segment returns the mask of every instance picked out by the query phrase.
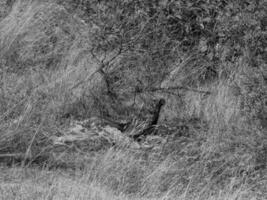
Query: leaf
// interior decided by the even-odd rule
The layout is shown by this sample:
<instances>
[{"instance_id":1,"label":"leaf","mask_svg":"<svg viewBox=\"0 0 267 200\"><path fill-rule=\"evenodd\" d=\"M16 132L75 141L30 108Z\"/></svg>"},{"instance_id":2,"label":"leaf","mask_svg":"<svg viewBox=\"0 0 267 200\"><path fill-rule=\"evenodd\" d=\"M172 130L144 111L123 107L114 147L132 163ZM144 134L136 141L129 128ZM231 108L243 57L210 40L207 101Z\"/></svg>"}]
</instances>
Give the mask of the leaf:
<instances>
[{"instance_id":1,"label":"leaf","mask_svg":"<svg viewBox=\"0 0 267 200\"><path fill-rule=\"evenodd\" d=\"M201 41L200 39L199 46L199 50L202 52L206 52L208 48L207 44L207 40L206 39L202 39Z\"/></svg>"},{"instance_id":2,"label":"leaf","mask_svg":"<svg viewBox=\"0 0 267 200\"><path fill-rule=\"evenodd\" d=\"M209 17L205 17L207 18L202 19L202 22L208 22L208 24L211 20L211 18Z\"/></svg>"}]
</instances>

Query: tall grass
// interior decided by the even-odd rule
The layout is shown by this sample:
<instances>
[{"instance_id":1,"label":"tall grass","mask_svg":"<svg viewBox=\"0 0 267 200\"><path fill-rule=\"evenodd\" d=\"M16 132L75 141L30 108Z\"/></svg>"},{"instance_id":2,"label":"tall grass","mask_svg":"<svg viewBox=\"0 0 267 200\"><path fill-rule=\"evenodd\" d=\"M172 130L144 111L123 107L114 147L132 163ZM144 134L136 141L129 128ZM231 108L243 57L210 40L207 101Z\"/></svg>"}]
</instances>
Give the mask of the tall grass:
<instances>
[{"instance_id":1,"label":"tall grass","mask_svg":"<svg viewBox=\"0 0 267 200\"><path fill-rule=\"evenodd\" d=\"M1 169L1 182L0 186L1 192L0 199L28 199L32 198L37 199L157 199L161 200L166 199L219 199L223 200L242 199L263 199L265 197L251 193L254 187L264 187L263 182L259 182L255 185L248 184L245 180L242 183L234 177L226 187L220 189L218 193L214 193L207 188L216 183L214 181L203 184L195 180L200 174L191 173L190 179L183 179L187 183L180 184L175 181L180 180L179 174L182 169L178 169L179 165L174 161L169 158L159 163L152 163L153 160L143 160L140 158L134 158L132 153L119 151L110 150L99 157L92 162L90 167L82 171L76 170L71 172L51 171L29 168L21 168Z\"/></svg>"},{"instance_id":2,"label":"tall grass","mask_svg":"<svg viewBox=\"0 0 267 200\"><path fill-rule=\"evenodd\" d=\"M203 63L196 67L198 63L194 59L192 66L182 63L172 75L174 83L185 83L196 85L199 90L209 90L211 94L207 95L186 91L182 93L180 99L170 98L168 103L171 111L165 110L166 117L172 118L172 125L180 124L178 116L185 119L188 130L187 137L175 126L172 135L166 138L163 143L153 148L114 147L110 148L101 143L98 151L88 152L89 147L76 149L69 146L59 150L53 143L53 137L65 133L71 120L62 117L69 112L75 119L85 119L108 108L108 100L102 95L104 88L100 77L94 73L98 66L91 57L88 51L90 47L90 30L82 20L78 17L67 12L64 8L51 1L35 1L16 1L8 15L0 21L0 154L0 162L9 164L24 163L24 168L1 168L0 179L0 198L5 199L161 199L219 199L223 200L244 199L266 199L266 167L267 143L264 123L266 92L266 84L261 76L262 70L251 70L245 58L234 66L220 66L220 75L211 83L201 83L201 75L205 68ZM33 160L39 158L38 166L45 166L44 169L28 168ZM55 160L60 163L57 170L47 171ZM194 117L198 119L195 123L189 120Z\"/></svg>"}]
</instances>

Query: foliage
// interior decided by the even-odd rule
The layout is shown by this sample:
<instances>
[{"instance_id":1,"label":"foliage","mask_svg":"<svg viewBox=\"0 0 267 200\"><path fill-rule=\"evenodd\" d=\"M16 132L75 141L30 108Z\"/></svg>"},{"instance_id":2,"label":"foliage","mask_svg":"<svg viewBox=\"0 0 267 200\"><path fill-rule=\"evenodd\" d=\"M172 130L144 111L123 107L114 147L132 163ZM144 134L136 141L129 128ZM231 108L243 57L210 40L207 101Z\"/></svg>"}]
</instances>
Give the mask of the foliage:
<instances>
[{"instance_id":1,"label":"foliage","mask_svg":"<svg viewBox=\"0 0 267 200\"><path fill-rule=\"evenodd\" d=\"M194 88L198 85L232 77L240 71L244 70L244 66L240 66L240 59L245 61L248 65L248 69L255 68L261 73L259 78L266 80L264 48L266 31L265 26L264 1L236 1L232 2L226 1L185 1L179 0L163 1L159 0L151 1L114 1L76 1L71 4L76 9L80 9L91 28L92 48L93 53L97 55L99 64L105 75L108 87L113 88L113 93L129 91L128 87L132 88L131 92L137 90L145 91L152 87L158 87L175 66L189 58L184 70L187 74L185 84L191 84ZM197 73L192 73L195 69Z\"/></svg>"},{"instance_id":2,"label":"foliage","mask_svg":"<svg viewBox=\"0 0 267 200\"><path fill-rule=\"evenodd\" d=\"M44 1L34 0L32 1L16 1L7 6L6 1L0 1L0 5L5 5L4 12L0 11L0 153L10 155L21 154L35 157L43 153L48 156L48 160L55 155L51 139L55 135L63 133L73 120L81 120L97 115L131 119L136 127L131 130L136 131L146 119L153 99L163 97L167 100L163 115L168 121L159 130L160 138L166 140L165 145L158 145L155 151L147 149L110 149L103 154L94 153L100 163L88 163L94 173L93 177L116 192L154 197L179 194L190 195L203 195L203 200L211 190L219 193L234 181L230 192L235 192L238 187L252 188L257 187L258 191L265 192L260 186L264 182L266 167L266 126L267 100L266 35L266 5L264 0L251 1L247 0L224 1L194 0L90 0ZM66 146L69 151L64 152L63 163L67 166L76 158L81 162L89 152ZM135 124L140 119L141 124Z\"/></svg>"}]
</instances>

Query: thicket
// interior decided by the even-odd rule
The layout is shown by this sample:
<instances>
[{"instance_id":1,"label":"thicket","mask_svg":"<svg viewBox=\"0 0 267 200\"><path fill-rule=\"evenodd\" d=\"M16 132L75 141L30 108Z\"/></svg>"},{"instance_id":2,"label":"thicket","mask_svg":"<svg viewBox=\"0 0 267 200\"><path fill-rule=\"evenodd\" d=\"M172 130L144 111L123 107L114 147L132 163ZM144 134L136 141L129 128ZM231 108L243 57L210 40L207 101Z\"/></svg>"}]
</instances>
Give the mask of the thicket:
<instances>
[{"instance_id":1,"label":"thicket","mask_svg":"<svg viewBox=\"0 0 267 200\"><path fill-rule=\"evenodd\" d=\"M118 98L143 93L150 94L157 93L168 94L173 93L177 95L190 91L208 94L212 91L209 86L218 84L218 82L226 82L234 91L234 96L241 99L240 111L257 118L265 112L266 62L265 50L266 38L265 10L266 6L263 1L211 1L157 1L71 1L67 3L70 9L86 21L90 27L90 37L92 41L90 49L92 55L99 65L98 73L102 75L106 85L107 94L111 97ZM205 88L204 93L200 88Z\"/></svg>"},{"instance_id":2,"label":"thicket","mask_svg":"<svg viewBox=\"0 0 267 200\"><path fill-rule=\"evenodd\" d=\"M124 1L120 0L98 1L94 0L40 1L2 1L0 5L5 5L4 11L0 10L0 74L1 78L0 103L0 150L2 154L23 153L37 156L47 152L52 154L53 150L50 138L68 121L63 116L70 116L75 119L84 119L95 115L132 119L137 116L146 120L151 100L164 97L167 101L161 120L172 128L184 121L189 128L192 138L178 138L171 140L163 149L164 157L168 155L180 170L166 169L158 179L164 179L166 185L181 182L185 185L189 181L193 188L210 181L225 186L235 176L240 182L250 180L246 184L255 184L259 188L259 184L263 182L264 176L255 178L255 174L266 172L267 140L266 136L267 120L266 14L267 5L263 0L252 1L246 0L225 1L193 0L130 0ZM198 129L191 124L193 119L200 123ZM142 167L138 165L136 170L142 174ZM174 174L181 179L171 178ZM140 111L142 103L145 108ZM130 167L124 170L134 170Z\"/></svg>"}]
</instances>

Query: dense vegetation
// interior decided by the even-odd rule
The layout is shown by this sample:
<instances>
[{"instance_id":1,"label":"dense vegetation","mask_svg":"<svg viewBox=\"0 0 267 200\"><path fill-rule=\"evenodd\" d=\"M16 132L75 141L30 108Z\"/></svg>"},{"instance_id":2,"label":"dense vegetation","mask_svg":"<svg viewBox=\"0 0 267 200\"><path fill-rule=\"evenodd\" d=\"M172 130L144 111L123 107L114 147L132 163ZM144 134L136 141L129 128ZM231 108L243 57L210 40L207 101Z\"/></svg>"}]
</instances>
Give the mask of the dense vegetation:
<instances>
[{"instance_id":1,"label":"dense vegetation","mask_svg":"<svg viewBox=\"0 0 267 200\"><path fill-rule=\"evenodd\" d=\"M73 0L0 0L0 163L8 163L22 157L30 163L38 157L38 166L49 163L60 157L60 165L67 168L73 164L91 169L89 180L108 188L116 194L121 193L137 197L172 198L182 194L181 199L197 198L202 199L262 199L266 199L267 126L266 6L265 0L219 0ZM159 144L157 150L112 147L106 142L101 141L93 152L88 143L70 146L59 152L50 140L65 131L74 120L85 120L96 116L121 121L132 122L131 131L136 132L149 117L154 101L165 98L166 103L161 114L157 132L164 144ZM91 156L96 160L92 165ZM225 192L233 195L224 196Z\"/></svg>"}]
</instances>

